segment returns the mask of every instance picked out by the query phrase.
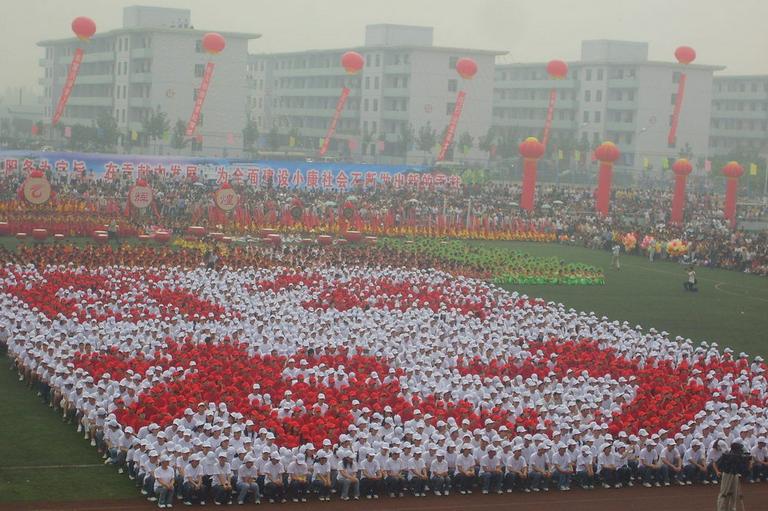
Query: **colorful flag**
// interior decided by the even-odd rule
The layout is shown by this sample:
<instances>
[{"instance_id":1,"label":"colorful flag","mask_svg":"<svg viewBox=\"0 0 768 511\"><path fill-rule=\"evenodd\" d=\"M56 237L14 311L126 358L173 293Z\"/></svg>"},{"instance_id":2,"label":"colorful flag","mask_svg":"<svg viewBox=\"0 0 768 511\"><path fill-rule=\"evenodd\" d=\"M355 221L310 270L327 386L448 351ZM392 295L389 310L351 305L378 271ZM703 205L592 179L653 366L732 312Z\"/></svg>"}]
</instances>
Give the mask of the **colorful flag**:
<instances>
[{"instance_id":1,"label":"colorful flag","mask_svg":"<svg viewBox=\"0 0 768 511\"><path fill-rule=\"evenodd\" d=\"M758 171L758 165L755 163L750 163L750 175L755 176L757 175Z\"/></svg>"},{"instance_id":2,"label":"colorful flag","mask_svg":"<svg viewBox=\"0 0 768 511\"><path fill-rule=\"evenodd\" d=\"M647 157L644 157L643 160L643 167L644 169L648 169L650 165L649 160Z\"/></svg>"},{"instance_id":3,"label":"colorful flag","mask_svg":"<svg viewBox=\"0 0 768 511\"><path fill-rule=\"evenodd\" d=\"M574 157L576 161L580 161L581 159L581 153L579 150L575 150L574 153Z\"/></svg>"},{"instance_id":4,"label":"colorful flag","mask_svg":"<svg viewBox=\"0 0 768 511\"><path fill-rule=\"evenodd\" d=\"M564 154L563 150L558 150L558 159L560 160L564 160Z\"/></svg>"}]
</instances>

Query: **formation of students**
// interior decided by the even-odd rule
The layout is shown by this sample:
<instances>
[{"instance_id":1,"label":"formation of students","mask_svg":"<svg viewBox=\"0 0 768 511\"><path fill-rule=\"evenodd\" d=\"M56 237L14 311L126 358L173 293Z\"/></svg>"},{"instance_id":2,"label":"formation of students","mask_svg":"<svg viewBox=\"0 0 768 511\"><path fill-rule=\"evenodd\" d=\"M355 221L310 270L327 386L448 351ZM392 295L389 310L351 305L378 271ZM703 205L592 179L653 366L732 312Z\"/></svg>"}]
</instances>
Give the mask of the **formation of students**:
<instances>
[{"instance_id":1,"label":"formation of students","mask_svg":"<svg viewBox=\"0 0 768 511\"><path fill-rule=\"evenodd\" d=\"M515 492L713 483L719 478L718 458L737 441L752 455L751 480L764 481L768 476L768 384L764 360L709 343L696 346L689 340L576 311L557 304L528 299L475 280L427 270L397 268L329 267L307 274L282 268L204 269L102 267L98 268L7 265L0 279L0 336L18 373L91 442L109 464L135 481L145 496L165 509L179 500L185 504L293 501ZM627 404L642 398L641 382L631 371L646 371L675 404L637 415L627 427L616 426ZM216 388L215 378L225 381L227 398L173 408L184 396L161 403L155 389ZM341 434L292 438L282 425L325 418L344 425ZM272 373L234 377L229 373L266 361L283 364ZM92 369L96 360L111 359L111 372ZM691 402L701 406L688 416L677 413ZM148 302L146 296L150 290L166 290ZM194 299L180 293L179 289L194 290ZM174 295L175 307L160 305ZM220 303L220 312L202 312ZM682 380L671 380L679 369Z\"/></svg>"}]
</instances>

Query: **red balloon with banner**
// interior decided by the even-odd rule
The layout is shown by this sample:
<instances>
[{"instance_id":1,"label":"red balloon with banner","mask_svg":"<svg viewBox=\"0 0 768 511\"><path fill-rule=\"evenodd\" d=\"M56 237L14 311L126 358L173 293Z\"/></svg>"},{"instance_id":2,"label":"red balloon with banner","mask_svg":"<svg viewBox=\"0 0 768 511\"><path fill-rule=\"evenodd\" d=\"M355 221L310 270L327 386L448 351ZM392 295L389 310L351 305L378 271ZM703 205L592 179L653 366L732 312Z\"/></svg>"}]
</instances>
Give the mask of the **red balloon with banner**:
<instances>
[{"instance_id":1,"label":"red balloon with banner","mask_svg":"<svg viewBox=\"0 0 768 511\"><path fill-rule=\"evenodd\" d=\"M738 190L738 183L740 178L744 171L743 167L737 161L730 161L721 170L722 174L726 177L726 193L724 207L724 213L725 217L729 222L730 228L735 228L736 224L736 205Z\"/></svg>"},{"instance_id":2,"label":"red balloon with banner","mask_svg":"<svg viewBox=\"0 0 768 511\"><path fill-rule=\"evenodd\" d=\"M239 196L229 183L222 183L219 189L214 194L214 202L218 208L225 212L229 212L235 209L239 202Z\"/></svg>"},{"instance_id":3,"label":"red balloon with banner","mask_svg":"<svg viewBox=\"0 0 768 511\"><path fill-rule=\"evenodd\" d=\"M544 129L542 137L542 143L545 149L548 143L551 127L553 120L554 108L556 103L557 93L556 87L554 85L550 90L548 106L545 121ZM566 78L568 71L568 67L567 63L561 60L552 60L546 65L546 70L550 78L556 80L561 80Z\"/></svg>"},{"instance_id":4,"label":"red balloon with banner","mask_svg":"<svg viewBox=\"0 0 768 511\"><path fill-rule=\"evenodd\" d=\"M191 138L195 133L206 97L210 86L215 65L213 61L209 60L206 64L203 73L200 86L197 93L190 118L187 124L185 135ZM223 51L226 46L226 41L224 37L217 33L207 33L202 37L201 45L204 51L210 55L215 55ZM199 144L203 138L196 138ZM202 137L199 133L197 137Z\"/></svg>"},{"instance_id":5,"label":"red balloon with banner","mask_svg":"<svg viewBox=\"0 0 768 511\"><path fill-rule=\"evenodd\" d=\"M335 110L319 150L319 156L324 156L327 152L329 148L331 139L335 133L341 115L350 93L350 89L344 85L336 105ZM364 63L364 59L359 53L352 51L348 51L343 54L341 58L341 64L348 75L352 76L357 74L363 69Z\"/></svg>"},{"instance_id":6,"label":"red balloon with banner","mask_svg":"<svg viewBox=\"0 0 768 511\"><path fill-rule=\"evenodd\" d=\"M84 49L79 45L75 51L62 89L51 122L52 126L57 125L63 115L67 103L75 84L84 56ZM92 19L81 15L73 20L71 26L72 30L80 41L87 42L96 33L96 24Z\"/></svg>"},{"instance_id":7,"label":"red balloon with banner","mask_svg":"<svg viewBox=\"0 0 768 511\"><path fill-rule=\"evenodd\" d=\"M458 91L454 108L442 143L436 161L443 161L454 139L457 125L461 115L465 101L466 93L463 89ZM456 70L460 77L465 80L472 80L478 71L477 63L471 58L459 58L456 63Z\"/></svg>"},{"instance_id":8,"label":"red balloon with banner","mask_svg":"<svg viewBox=\"0 0 768 511\"><path fill-rule=\"evenodd\" d=\"M683 222L685 201L685 195L687 176L691 173L693 168L691 163L686 158L682 158L675 161L672 167L675 176L675 180L670 221L675 224L680 224Z\"/></svg>"},{"instance_id":9,"label":"red balloon with banner","mask_svg":"<svg viewBox=\"0 0 768 511\"><path fill-rule=\"evenodd\" d=\"M523 159L523 171L522 192L520 202L520 207L527 211L533 211L535 204L535 191L537 175L537 161L545 153L545 146L534 137L528 137L519 145L519 152Z\"/></svg>"},{"instance_id":10,"label":"red balloon with banner","mask_svg":"<svg viewBox=\"0 0 768 511\"><path fill-rule=\"evenodd\" d=\"M610 207L610 199L612 179L614 162L620 157L620 152L617 146L613 143L609 141L605 141L595 149L594 154L595 159L599 161L598 180L598 184L596 196L596 212L602 216L608 216Z\"/></svg>"},{"instance_id":11,"label":"red balloon with banner","mask_svg":"<svg viewBox=\"0 0 768 511\"><path fill-rule=\"evenodd\" d=\"M681 71L678 86L670 127L668 134L668 145L673 148L676 145L677 131L685 90L687 76L685 71ZM694 61L696 57L696 53L694 49L687 46L681 46L676 49L675 56L679 63L685 66Z\"/></svg>"},{"instance_id":12,"label":"red balloon with banner","mask_svg":"<svg viewBox=\"0 0 768 511\"><path fill-rule=\"evenodd\" d=\"M25 180L21 188L21 194L25 200L31 204L36 205L43 204L51 198L52 194L52 188L44 173L38 170L33 170Z\"/></svg>"}]
</instances>

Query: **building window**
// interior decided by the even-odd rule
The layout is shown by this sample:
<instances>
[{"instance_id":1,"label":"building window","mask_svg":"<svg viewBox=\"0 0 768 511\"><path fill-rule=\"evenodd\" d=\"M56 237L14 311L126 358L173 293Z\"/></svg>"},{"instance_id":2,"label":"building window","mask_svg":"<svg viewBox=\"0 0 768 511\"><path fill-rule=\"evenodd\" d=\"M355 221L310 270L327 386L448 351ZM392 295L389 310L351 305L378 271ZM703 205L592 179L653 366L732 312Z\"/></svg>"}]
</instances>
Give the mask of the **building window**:
<instances>
[{"instance_id":1,"label":"building window","mask_svg":"<svg viewBox=\"0 0 768 511\"><path fill-rule=\"evenodd\" d=\"M373 111L376 112L378 111L378 99L373 99L372 108Z\"/></svg>"},{"instance_id":2,"label":"building window","mask_svg":"<svg viewBox=\"0 0 768 511\"><path fill-rule=\"evenodd\" d=\"M595 111L594 114L594 120L597 124L597 122L601 122L601 112L599 111Z\"/></svg>"},{"instance_id":3,"label":"building window","mask_svg":"<svg viewBox=\"0 0 768 511\"><path fill-rule=\"evenodd\" d=\"M365 112L369 111L369 99L365 98L363 101L364 108L363 108Z\"/></svg>"},{"instance_id":4,"label":"building window","mask_svg":"<svg viewBox=\"0 0 768 511\"><path fill-rule=\"evenodd\" d=\"M194 70L194 76L197 78L201 78L204 74L205 68L205 64L196 64Z\"/></svg>"},{"instance_id":5,"label":"building window","mask_svg":"<svg viewBox=\"0 0 768 511\"><path fill-rule=\"evenodd\" d=\"M451 102L446 104L446 115L452 115L456 104L453 102Z\"/></svg>"},{"instance_id":6,"label":"building window","mask_svg":"<svg viewBox=\"0 0 768 511\"><path fill-rule=\"evenodd\" d=\"M584 94L584 101L586 102L590 102L591 100L591 92L590 90L586 90Z\"/></svg>"},{"instance_id":7,"label":"building window","mask_svg":"<svg viewBox=\"0 0 768 511\"><path fill-rule=\"evenodd\" d=\"M449 69L454 70L456 66L458 59L458 57L449 57L448 66Z\"/></svg>"},{"instance_id":8,"label":"building window","mask_svg":"<svg viewBox=\"0 0 768 511\"><path fill-rule=\"evenodd\" d=\"M597 90L595 96L595 101L598 102L602 101L602 90Z\"/></svg>"},{"instance_id":9,"label":"building window","mask_svg":"<svg viewBox=\"0 0 768 511\"><path fill-rule=\"evenodd\" d=\"M457 90L457 80L455 79L452 79L448 80L448 91L451 92L456 92Z\"/></svg>"},{"instance_id":10,"label":"building window","mask_svg":"<svg viewBox=\"0 0 768 511\"><path fill-rule=\"evenodd\" d=\"M195 52L198 53L202 53L203 51L201 39L200 41L199 39L195 41Z\"/></svg>"},{"instance_id":11,"label":"building window","mask_svg":"<svg viewBox=\"0 0 768 511\"><path fill-rule=\"evenodd\" d=\"M366 77L365 80L365 89L370 89L370 77Z\"/></svg>"},{"instance_id":12,"label":"building window","mask_svg":"<svg viewBox=\"0 0 768 511\"><path fill-rule=\"evenodd\" d=\"M604 77L604 73L603 69L598 69L597 72L597 81L602 81Z\"/></svg>"},{"instance_id":13,"label":"building window","mask_svg":"<svg viewBox=\"0 0 768 511\"><path fill-rule=\"evenodd\" d=\"M588 123L590 122L590 118L589 113L588 111L584 111L583 114L583 121L584 123Z\"/></svg>"},{"instance_id":14,"label":"building window","mask_svg":"<svg viewBox=\"0 0 768 511\"><path fill-rule=\"evenodd\" d=\"M375 67L380 67L381 63L381 56L380 54L376 54L375 57Z\"/></svg>"},{"instance_id":15,"label":"building window","mask_svg":"<svg viewBox=\"0 0 768 511\"><path fill-rule=\"evenodd\" d=\"M672 77L672 82L676 84L677 83L679 83L681 73L676 71L674 71Z\"/></svg>"},{"instance_id":16,"label":"building window","mask_svg":"<svg viewBox=\"0 0 768 511\"><path fill-rule=\"evenodd\" d=\"M634 101L634 91L627 91L627 100L632 101Z\"/></svg>"},{"instance_id":17,"label":"building window","mask_svg":"<svg viewBox=\"0 0 768 511\"><path fill-rule=\"evenodd\" d=\"M371 67L371 54L366 54L366 67Z\"/></svg>"},{"instance_id":18,"label":"building window","mask_svg":"<svg viewBox=\"0 0 768 511\"><path fill-rule=\"evenodd\" d=\"M591 81L592 79L592 71L591 69L587 69L586 72L586 81Z\"/></svg>"},{"instance_id":19,"label":"building window","mask_svg":"<svg viewBox=\"0 0 768 511\"><path fill-rule=\"evenodd\" d=\"M676 99L677 95L678 94L675 93L671 94L670 104L674 105L676 103Z\"/></svg>"},{"instance_id":20,"label":"building window","mask_svg":"<svg viewBox=\"0 0 768 511\"><path fill-rule=\"evenodd\" d=\"M194 89L193 90L193 101L196 101L198 96L199 90L200 89L196 88Z\"/></svg>"},{"instance_id":21,"label":"building window","mask_svg":"<svg viewBox=\"0 0 768 511\"><path fill-rule=\"evenodd\" d=\"M376 89L378 90L380 86L380 79L377 75L377 77L374 77L374 89Z\"/></svg>"}]
</instances>

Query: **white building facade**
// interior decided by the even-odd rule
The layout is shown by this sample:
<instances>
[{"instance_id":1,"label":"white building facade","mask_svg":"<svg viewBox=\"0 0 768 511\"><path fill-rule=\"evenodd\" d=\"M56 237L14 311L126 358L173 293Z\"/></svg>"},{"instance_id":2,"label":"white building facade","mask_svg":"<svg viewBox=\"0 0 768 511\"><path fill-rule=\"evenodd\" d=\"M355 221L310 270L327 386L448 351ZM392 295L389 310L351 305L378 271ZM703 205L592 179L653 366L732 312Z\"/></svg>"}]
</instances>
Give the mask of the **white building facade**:
<instances>
[{"instance_id":1,"label":"white building facade","mask_svg":"<svg viewBox=\"0 0 768 511\"><path fill-rule=\"evenodd\" d=\"M112 114L123 137L143 137L143 123L156 111L166 112L172 130L178 119L186 123L190 116L206 63L215 62L215 68L196 133L194 148L201 153L211 155L236 155L242 152L242 133L247 117L246 94L246 72L249 40L259 38L258 34L222 32L227 44L225 50L217 55L209 55L201 48L201 40L206 31L192 28L189 10L135 6L124 8L122 28L98 33L88 42L83 43L74 38L43 41L38 44L45 49L45 56L39 61L45 75L40 79L45 119L51 119L67 76L67 71L75 49L79 46L86 50L83 61L61 122L61 126L76 125L94 126L101 113ZM152 147L168 153L169 137L151 142Z\"/></svg>"},{"instance_id":2,"label":"white building facade","mask_svg":"<svg viewBox=\"0 0 768 511\"><path fill-rule=\"evenodd\" d=\"M432 28L395 25L371 25L366 28L365 44L358 47L288 53L251 55L248 67L251 115L261 134L271 132L280 134L279 140L275 140L273 149L288 147L310 153L316 151L325 135L343 86L349 87L350 93L328 153L367 161L419 163L434 160L444 129L448 126L459 89L467 93L462 114L457 127L453 158L457 157L458 139L464 132L473 137L473 145L463 156L478 157L477 139L485 135L491 124L494 58L505 52L433 46ZM365 58L365 64L359 75L347 75L340 62L343 52L355 50ZM463 57L474 58L479 70L473 80L463 80L456 71L456 61ZM419 149L419 131L424 128L436 130L436 144L428 150Z\"/></svg>"}]
</instances>

